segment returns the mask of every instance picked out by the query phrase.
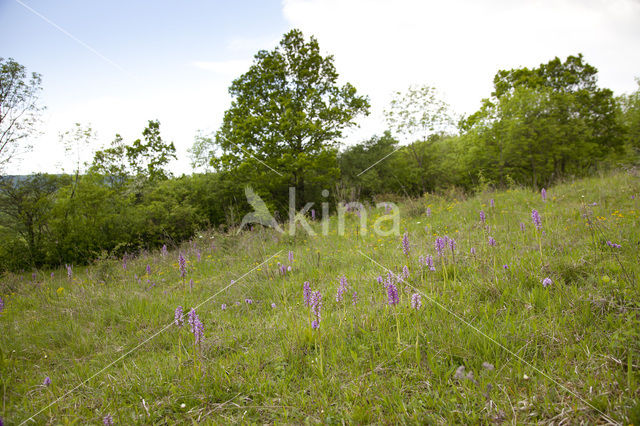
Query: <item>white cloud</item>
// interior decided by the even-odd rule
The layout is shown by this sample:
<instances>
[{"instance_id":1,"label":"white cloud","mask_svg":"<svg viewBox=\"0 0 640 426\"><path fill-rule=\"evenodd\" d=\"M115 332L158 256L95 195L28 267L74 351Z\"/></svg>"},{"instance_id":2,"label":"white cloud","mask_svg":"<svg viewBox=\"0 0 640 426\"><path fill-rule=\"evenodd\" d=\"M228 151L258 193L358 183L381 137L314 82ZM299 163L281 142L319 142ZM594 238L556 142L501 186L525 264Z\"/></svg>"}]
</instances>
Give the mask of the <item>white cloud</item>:
<instances>
[{"instance_id":1,"label":"white cloud","mask_svg":"<svg viewBox=\"0 0 640 426\"><path fill-rule=\"evenodd\" d=\"M322 49L334 55L337 69L343 79L352 83L363 93L370 95L373 108L370 118L362 120L363 130L354 133L359 137L367 137L373 132L380 132L385 128L381 111L388 104L392 91L405 89L409 84L429 84L437 87L458 113L471 113L477 109L482 98L490 95L493 77L498 70L525 66L534 67L557 56L561 58L582 52L586 61L600 69L600 84L619 93L635 90L634 76L640 74L640 57L637 53L640 37L640 3L632 0L592 1L566 0L513 1L501 0L486 1L468 0L434 1L412 0L283 0L283 13L291 27L300 29L307 35L316 35Z\"/></svg>"},{"instance_id":2,"label":"white cloud","mask_svg":"<svg viewBox=\"0 0 640 426\"><path fill-rule=\"evenodd\" d=\"M361 121L361 128L350 132L349 142L358 141L385 130L382 113L393 91L405 89L410 83L435 85L458 113L470 113L478 107L482 98L490 95L493 77L497 70L523 66L536 66L556 56L562 57L582 52L588 62L600 69L600 83L618 93L636 90L634 76L640 76L640 24L640 2L629 0L551 0L525 1L495 0L481 2L473 0L428 1L416 0L284 0L282 12L290 27L300 28L306 35L316 35L323 51L334 55L336 66L342 80L352 82L359 91L371 97L372 115ZM197 129L216 130L230 101L227 90L232 80L248 70L254 54L261 49L273 49L282 35L268 34L254 38L231 37L224 48L216 54L217 61L207 61L204 51L198 60L168 69L159 64L137 72L144 77L114 83L107 80L96 80L95 85L109 90L97 90L110 96L99 96L89 88L75 91L73 75L54 83L71 89L67 96L50 100L45 118L44 135L36 141L33 153L11 167L9 173L27 173L33 171L57 172L67 160L56 135L74 126L74 122L91 123L98 133L98 145L108 144L118 131L128 141L138 138L149 119L160 119L163 139L175 142L179 159L172 167L175 173L190 172L187 153ZM87 150L87 157L91 159L92 151Z\"/></svg>"}]
</instances>

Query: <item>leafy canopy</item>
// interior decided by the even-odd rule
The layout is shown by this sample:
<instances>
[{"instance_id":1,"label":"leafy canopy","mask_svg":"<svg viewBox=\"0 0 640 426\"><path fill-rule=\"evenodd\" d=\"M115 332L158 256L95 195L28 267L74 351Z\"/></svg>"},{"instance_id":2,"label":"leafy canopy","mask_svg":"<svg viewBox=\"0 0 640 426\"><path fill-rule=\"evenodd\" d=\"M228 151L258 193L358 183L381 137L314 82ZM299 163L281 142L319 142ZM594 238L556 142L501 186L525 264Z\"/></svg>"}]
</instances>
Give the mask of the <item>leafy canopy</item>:
<instances>
[{"instance_id":1,"label":"leafy canopy","mask_svg":"<svg viewBox=\"0 0 640 426\"><path fill-rule=\"evenodd\" d=\"M174 142L166 143L160 135L160 124L158 120L149 120L147 126L142 132L144 140L137 139L130 145L125 144L121 136L117 134L115 139L110 147L95 153L91 171L110 177L114 183L123 182L129 177L136 177L151 181L164 180L168 179L172 174L165 168L171 160L176 158Z\"/></svg>"},{"instance_id":2,"label":"leafy canopy","mask_svg":"<svg viewBox=\"0 0 640 426\"><path fill-rule=\"evenodd\" d=\"M223 123L216 135L215 142L222 150L222 156L212 159L212 163L221 169L233 169L254 156L284 174L299 172L306 159L301 158L302 154L313 157L336 147L344 129L355 124L354 119L359 115L368 113L369 103L366 97L358 96L354 87L349 82L341 86L337 84L338 76L331 55L322 56L316 39L312 36L308 42L299 30L294 29L285 34L278 47L271 51L262 50L255 55L254 62L248 71L233 82L229 90L233 99L230 107L225 113Z\"/></svg>"},{"instance_id":3,"label":"leafy canopy","mask_svg":"<svg viewBox=\"0 0 640 426\"><path fill-rule=\"evenodd\" d=\"M10 58L6 60L0 56L0 171L15 156L29 149L30 145L25 140L34 133L42 108L38 106L37 102L41 88L41 76L35 72L28 76L25 67Z\"/></svg>"},{"instance_id":4,"label":"leafy canopy","mask_svg":"<svg viewBox=\"0 0 640 426\"><path fill-rule=\"evenodd\" d=\"M622 143L622 129L616 120L617 106L612 91L597 86L597 69L583 61L582 55L568 57L564 62L556 58L534 69L525 68L498 71L494 79L494 91L490 99L484 99L481 109L459 123L470 143L467 152L470 169L475 173L482 173L498 181L503 181L508 174L522 183L528 183L534 186L545 185L553 179L567 174L585 175L611 152L620 148Z\"/></svg>"}]
</instances>

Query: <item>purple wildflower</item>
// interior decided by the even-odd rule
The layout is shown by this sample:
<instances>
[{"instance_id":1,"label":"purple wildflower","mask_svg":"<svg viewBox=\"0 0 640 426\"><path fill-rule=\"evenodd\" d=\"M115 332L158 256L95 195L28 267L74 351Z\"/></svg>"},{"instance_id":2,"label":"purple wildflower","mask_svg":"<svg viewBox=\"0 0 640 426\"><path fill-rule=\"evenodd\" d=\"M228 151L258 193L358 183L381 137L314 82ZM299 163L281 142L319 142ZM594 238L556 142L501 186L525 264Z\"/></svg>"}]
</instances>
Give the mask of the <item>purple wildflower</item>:
<instances>
[{"instance_id":1,"label":"purple wildflower","mask_svg":"<svg viewBox=\"0 0 640 426\"><path fill-rule=\"evenodd\" d=\"M352 301L354 306L357 305L357 291L354 290L352 296Z\"/></svg>"},{"instance_id":2,"label":"purple wildflower","mask_svg":"<svg viewBox=\"0 0 640 426\"><path fill-rule=\"evenodd\" d=\"M495 207L495 203L493 197L490 201L490 205L492 209L493 208Z\"/></svg>"},{"instance_id":3,"label":"purple wildflower","mask_svg":"<svg viewBox=\"0 0 640 426\"><path fill-rule=\"evenodd\" d=\"M292 270L292 268L290 264L287 268L287 272L291 272Z\"/></svg>"},{"instance_id":4,"label":"purple wildflower","mask_svg":"<svg viewBox=\"0 0 640 426\"><path fill-rule=\"evenodd\" d=\"M126 270L127 268L127 260L126 256L123 256L122 263L123 270Z\"/></svg>"},{"instance_id":5,"label":"purple wildflower","mask_svg":"<svg viewBox=\"0 0 640 426\"><path fill-rule=\"evenodd\" d=\"M293 251L289 251L288 254L288 258L289 262L293 262L294 260L294 255Z\"/></svg>"},{"instance_id":6,"label":"purple wildflower","mask_svg":"<svg viewBox=\"0 0 640 426\"><path fill-rule=\"evenodd\" d=\"M545 287L549 286L553 283L551 279L547 277L548 278L545 278L542 282L543 286Z\"/></svg>"},{"instance_id":7,"label":"purple wildflower","mask_svg":"<svg viewBox=\"0 0 640 426\"><path fill-rule=\"evenodd\" d=\"M151 273L151 267L149 263L146 267L146 271L147 275L150 275Z\"/></svg>"},{"instance_id":8,"label":"purple wildflower","mask_svg":"<svg viewBox=\"0 0 640 426\"><path fill-rule=\"evenodd\" d=\"M197 259L199 263L201 260L201 254L200 250L197 250L196 253Z\"/></svg>"},{"instance_id":9,"label":"purple wildflower","mask_svg":"<svg viewBox=\"0 0 640 426\"><path fill-rule=\"evenodd\" d=\"M520 224L520 229L523 233L525 230L525 225L522 221Z\"/></svg>"},{"instance_id":10,"label":"purple wildflower","mask_svg":"<svg viewBox=\"0 0 640 426\"><path fill-rule=\"evenodd\" d=\"M488 239L488 242L489 246L495 247L497 244L496 240L494 238L490 236Z\"/></svg>"},{"instance_id":11,"label":"purple wildflower","mask_svg":"<svg viewBox=\"0 0 640 426\"><path fill-rule=\"evenodd\" d=\"M175 310L174 317L174 322L176 326L181 327L183 327L182 326L184 322L183 308L182 306L178 306Z\"/></svg>"},{"instance_id":12,"label":"purple wildflower","mask_svg":"<svg viewBox=\"0 0 640 426\"><path fill-rule=\"evenodd\" d=\"M614 243L610 241L607 241L606 244L611 247L614 248L620 248L623 247L619 244Z\"/></svg>"},{"instance_id":13,"label":"purple wildflower","mask_svg":"<svg viewBox=\"0 0 640 426\"><path fill-rule=\"evenodd\" d=\"M346 277L344 275L339 279L339 284L336 295L336 302L339 302L343 300L343 295L344 293L347 289L348 285Z\"/></svg>"},{"instance_id":14,"label":"purple wildflower","mask_svg":"<svg viewBox=\"0 0 640 426\"><path fill-rule=\"evenodd\" d=\"M253 300L249 298L246 298L245 301L245 303L250 305L253 304Z\"/></svg>"},{"instance_id":15,"label":"purple wildflower","mask_svg":"<svg viewBox=\"0 0 640 426\"><path fill-rule=\"evenodd\" d=\"M4 309L4 303L1 297L0 298L0 311L1 313Z\"/></svg>"},{"instance_id":16,"label":"purple wildflower","mask_svg":"<svg viewBox=\"0 0 640 426\"><path fill-rule=\"evenodd\" d=\"M277 265L279 273L283 276L286 275L287 270L286 266L278 262Z\"/></svg>"},{"instance_id":17,"label":"purple wildflower","mask_svg":"<svg viewBox=\"0 0 640 426\"><path fill-rule=\"evenodd\" d=\"M319 324L321 319L322 295L320 291L314 291L311 295L310 301L311 313L315 318L312 324L312 328L316 329L319 328Z\"/></svg>"},{"instance_id":18,"label":"purple wildflower","mask_svg":"<svg viewBox=\"0 0 640 426\"><path fill-rule=\"evenodd\" d=\"M476 255L476 251L475 247L471 247L470 252L470 254L474 256Z\"/></svg>"},{"instance_id":19,"label":"purple wildflower","mask_svg":"<svg viewBox=\"0 0 640 426\"><path fill-rule=\"evenodd\" d=\"M451 249L452 253L454 253L456 246L456 242L454 238L450 238L448 242L449 242L449 246Z\"/></svg>"},{"instance_id":20,"label":"purple wildflower","mask_svg":"<svg viewBox=\"0 0 640 426\"><path fill-rule=\"evenodd\" d=\"M433 262L433 258L430 254L425 256L421 256L419 257L419 261L423 266L428 267L430 271L435 271L435 268Z\"/></svg>"},{"instance_id":21,"label":"purple wildflower","mask_svg":"<svg viewBox=\"0 0 640 426\"><path fill-rule=\"evenodd\" d=\"M397 287L393 283L389 283L387 287L387 291L388 301L389 305L393 306L398 304L399 303L399 299Z\"/></svg>"},{"instance_id":22,"label":"purple wildflower","mask_svg":"<svg viewBox=\"0 0 640 426\"><path fill-rule=\"evenodd\" d=\"M113 426L113 419L111 415L112 414L107 414L103 419L103 425L108 426Z\"/></svg>"},{"instance_id":23,"label":"purple wildflower","mask_svg":"<svg viewBox=\"0 0 640 426\"><path fill-rule=\"evenodd\" d=\"M54 277L54 272L51 272L50 276L52 280Z\"/></svg>"},{"instance_id":24,"label":"purple wildflower","mask_svg":"<svg viewBox=\"0 0 640 426\"><path fill-rule=\"evenodd\" d=\"M187 272L186 267L186 260L182 254L181 252L179 255L179 267L181 279L185 277Z\"/></svg>"},{"instance_id":25,"label":"purple wildflower","mask_svg":"<svg viewBox=\"0 0 640 426\"><path fill-rule=\"evenodd\" d=\"M189 282L189 285L192 290L193 286L194 282L192 278L191 278Z\"/></svg>"},{"instance_id":26,"label":"purple wildflower","mask_svg":"<svg viewBox=\"0 0 640 426\"><path fill-rule=\"evenodd\" d=\"M486 220L486 216L484 211L481 210L479 213L480 219L483 225L484 223L485 225Z\"/></svg>"},{"instance_id":27,"label":"purple wildflower","mask_svg":"<svg viewBox=\"0 0 640 426\"><path fill-rule=\"evenodd\" d=\"M389 285L395 283L397 280L395 275L390 271L388 271L385 283L385 288Z\"/></svg>"},{"instance_id":28,"label":"purple wildflower","mask_svg":"<svg viewBox=\"0 0 640 426\"><path fill-rule=\"evenodd\" d=\"M444 255L444 251L447 245L448 238L446 237L437 237L435 241L434 245L437 252L439 256L443 256Z\"/></svg>"},{"instance_id":29,"label":"purple wildflower","mask_svg":"<svg viewBox=\"0 0 640 426\"><path fill-rule=\"evenodd\" d=\"M204 328L203 324L197 316L194 322L193 331L196 345L200 343L203 337L204 333Z\"/></svg>"},{"instance_id":30,"label":"purple wildflower","mask_svg":"<svg viewBox=\"0 0 640 426\"><path fill-rule=\"evenodd\" d=\"M405 232L402 239L402 248L404 255L408 256L410 252L410 246L408 234L409 233Z\"/></svg>"},{"instance_id":31,"label":"purple wildflower","mask_svg":"<svg viewBox=\"0 0 640 426\"><path fill-rule=\"evenodd\" d=\"M276 304L275 303L271 303L271 306L274 310L276 308Z\"/></svg>"},{"instance_id":32,"label":"purple wildflower","mask_svg":"<svg viewBox=\"0 0 640 426\"><path fill-rule=\"evenodd\" d=\"M50 386L51 384L51 380L49 376L45 377L43 382L43 386Z\"/></svg>"},{"instance_id":33,"label":"purple wildflower","mask_svg":"<svg viewBox=\"0 0 640 426\"><path fill-rule=\"evenodd\" d=\"M410 273L409 269L407 265L404 265L402 271L402 276L403 280L409 279Z\"/></svg>"},{"instance_id":34,"label":"purple wildflower","mask_svg":"<svg viewBox=\"0 0 640 426\"><path fill-rule=\"evenodd\" d=\"M227 309L227 305L224 303L222 304L221 305L221 310L225 310Z\"/></svg>"},{"instance_id":35,"label":"purple wildflower","mask_svg":"<svg viewBox=\"0 0 640 426\"><path fill-rule=\"evenodd\" d=\"M540 230L542 226L540 215L536 209L533 209L531 214L532 220L537 230Z\"/></svg>"},{"instance_id":36,"label":"purple wildflower","mask_svg":"<svg viewBox=\"0 0 640 426\"><path fill-rule=\"evenodd\" d=\"M303 297L304 303L306 306L310 306L311 300L311 296L310 283L306 280L303 285Z\"/></svg>"},{"instance_id":37,"label":"purple wildflower","mask_svg":"<svg viewBox=\"0 0 640 426\"><path fill-rule=\"evenodd\" d=\"M546 189L544 188L542 188L541 193L541 197L543 201L546 201L547 195Z\"/></svg>"},{"instance_id":38,"label":"purple wildflower","mask_svg":"<svg viewBox=\"0 0 640 426\"><path fill-rule=\"evenodd\" d=\"M383 284L384 282L384 278L383 280L382 276L378 276L376 280L377 280L378 284Z\"/></svg>"},{"instance_id":39,"label":"purple wildflower","mask_svg":"<svg viewBox=\"0 0 640 426\"><path fill-rule=\"evenodd\" d=\"M429 217L431 216L431 211L430 207L427 207L426 212L426 216Z\"/></svg>"},{"instance_id":40,"label":"purple wildflower","mask_svg":"<svg viewBox=\"0 0 640 426\"><path fill-rule=\"evenodd\" d=\"M161 252L163 256L166 256L168 253L167 247L165 243L162 248L162 252Z\"/></svg>"},{"instance_id":41,"label":"purple wildflower","mask_svg":"<svg viewBox=\"0 0 640 426\"><path fill-rule=\"evenodd\" d=\"M311 209L311 216L312 220L315 220L315 209Z\"/></svg>"},{"instance_id":42,"label":"purple wildflower","mask_svg":"<svg viewBox=\"0 0 640 426\"><path fill-rule=\"evenodd\" d=\"M195 344L199 344L203 336L204 331L204 327L197 314L193 307L188 314L188 322L191 327L191 331L194 335L195 340Z\"/></svg>"},{"instance_id":43,"label":"purple wildflower","mask_svg":"<svg viewBox=\"0 0 640 426\"><path fill-rule=\"evenodd\" d=\"M421 295L418 293L414 293L411 297L411 304L412 308L417 310L420 309L420 308L422 304L421 299Z\"/></svg>"},{"instance_id":44,"label":"purple wildflower","mask_svg":"<svg viewBox=\"0 0 640 426\"><path fill-rule=\"evenodd\" d=\"M37 277L37 273L35 272L33 272L32 275L32 281L34 281L35 282Z\"/></svg>"},{"instance_id":45,"label":"purple wildflower","mask_svg":"<svg viewBox=\"0 0 640 426\"><path fill-rule=\"evenodd\" d=\"M66 267L69 280L70 279L72 279L73 275L73 273L72 266L67 264Z\"/></svg>"},{"instance_id":46,"label":"purple wildflower","mask_svg":"<svg viewBox=\"0 0 640 426\"><path fill-rule=\"evenodd\" d=\"M505 270L508 270L509 268L508 264L504 264L503 267Z\"/></svg>"}]
</instances>

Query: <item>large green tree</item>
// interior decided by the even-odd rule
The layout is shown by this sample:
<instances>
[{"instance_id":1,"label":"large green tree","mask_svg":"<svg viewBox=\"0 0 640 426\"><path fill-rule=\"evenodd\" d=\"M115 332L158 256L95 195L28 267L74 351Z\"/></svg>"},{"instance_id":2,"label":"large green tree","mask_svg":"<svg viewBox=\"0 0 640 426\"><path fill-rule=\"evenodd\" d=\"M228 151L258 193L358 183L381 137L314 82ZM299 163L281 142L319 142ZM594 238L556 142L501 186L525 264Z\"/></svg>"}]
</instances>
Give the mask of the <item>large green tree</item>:
<instances>
[{"instance_id":1,"label":"large green tree","mask_svg":"<svg viewBox=\"0 0 640 426\"><path fill-rule=\"evenodd\" d=\"M322 56L317 41L313 36L307 41L300 31L295 29L285 34L278 47L270 51L262 50L255 55L253 64L248 71L233 82L229 89L232 99L231 106L225 113L222 125L214 139L219 154L210 161L218 170L232 171L238 179L264 188L271 193L286 193L286 186L297 187L298 202L313 197L314 193L330 184L338 175L337 148L344 129L355 124L355 117L368 113L369 103L366 97L358 95L356 90L349 82L340 86L332 55Z\"/></svg>"},{"instance_id":2,"label":"large green tree","mask_svg":"<svg viewBox=\"0 0 640 426\"><path fill-rule=\"evenodd\" d=\"M461 127L469 144L467 155L470 171L481 174L503 184L508 176L518 182L535 186L546 185L552 180L565 175L583 175L588 173L611 152L621 147L623 131L617 120L617 106L611 90L597 87L597 69L584 61L582 55L568 57L564 62L557 58L534 69L525 68L498 71L494 79L494 91L490 99L484 99L481 109L461 122Z\"/></svg>"}]
</instances>

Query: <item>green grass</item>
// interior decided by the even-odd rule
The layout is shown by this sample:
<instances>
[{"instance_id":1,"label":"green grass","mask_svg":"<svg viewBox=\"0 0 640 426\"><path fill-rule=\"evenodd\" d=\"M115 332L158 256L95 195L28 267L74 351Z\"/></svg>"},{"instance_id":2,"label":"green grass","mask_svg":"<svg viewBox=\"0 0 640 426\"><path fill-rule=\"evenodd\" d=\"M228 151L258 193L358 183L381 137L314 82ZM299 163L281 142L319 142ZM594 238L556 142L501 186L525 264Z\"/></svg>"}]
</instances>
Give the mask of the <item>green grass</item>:
<instances>
[{"instance_id":1,"label":"green grass","mask_svg":"<svg viewBox=\"0 0 640 426\"><path fill-rule=\"evenodd\" d=\"M640 300L638 253L640 245L640 181L636 175L621 173L563 184L549 190L547 203L535 192L517 189L457 201L431 196L401 204L401 232L408 232L412 250L408 259L401 250L401 235L379 236L370 231L385 209L369 210L369 232L357 232L357 216L348 214L343 237L332 217L329 236L310 236L299 230L295 238L265 229L231 235L205 232L180 249L189 258L187 280L194 279L193 291L180 278L177 264L178 250L139 255L123 269L121 260L103 260L87 268L75 267L72 280L67 278L66 270L38 271L35 282L29 273L2 277L0 291L5 307L0 316L1 417L6 424L18 424L34 415L36 424L99 424L108 412L116 424L231 423L484 423L504 421L519 423L600 422L612 421L639 424ZM172 322L176 306L188 309L210 299L197 309L205 328L205 339L194 357L193 337L187 328L170 327L106 369L102 369ZM448 260L446 281L438 258L435 272L421 270L417 256L434 253L434 238L447 234L457 239L456 268ZM412 271L406 284L399 284L402 304L390 308L384 288L375 279L386 272L376 262L399 273L404 264ZM324 295L320 330L311 330L309 310L301 301L304 280ZM531 218L532 208L538 209L543 219L542 258ZM335 301L338 278L345 274L350 286L343 304ZM294 251L293 271L282 278L277 271L277 261L288 265L287 251ZM423 294L421 310L413 310L408 302L415 288ZM473 373L473 380L453 377L459 365ZM480 226L478 211L485 210L489 232ZM351 289L358 291L358 305L351 304ZM486 244L489 234L499 242L495 248ZM540 282L548 276L554 283L545 289ZM606 240L623 245L617 250L606 245ZM51 377L51 386L42 386L45 376ZM232 279L238 282L218 294Z\"/></svg>"}]
</instances>

